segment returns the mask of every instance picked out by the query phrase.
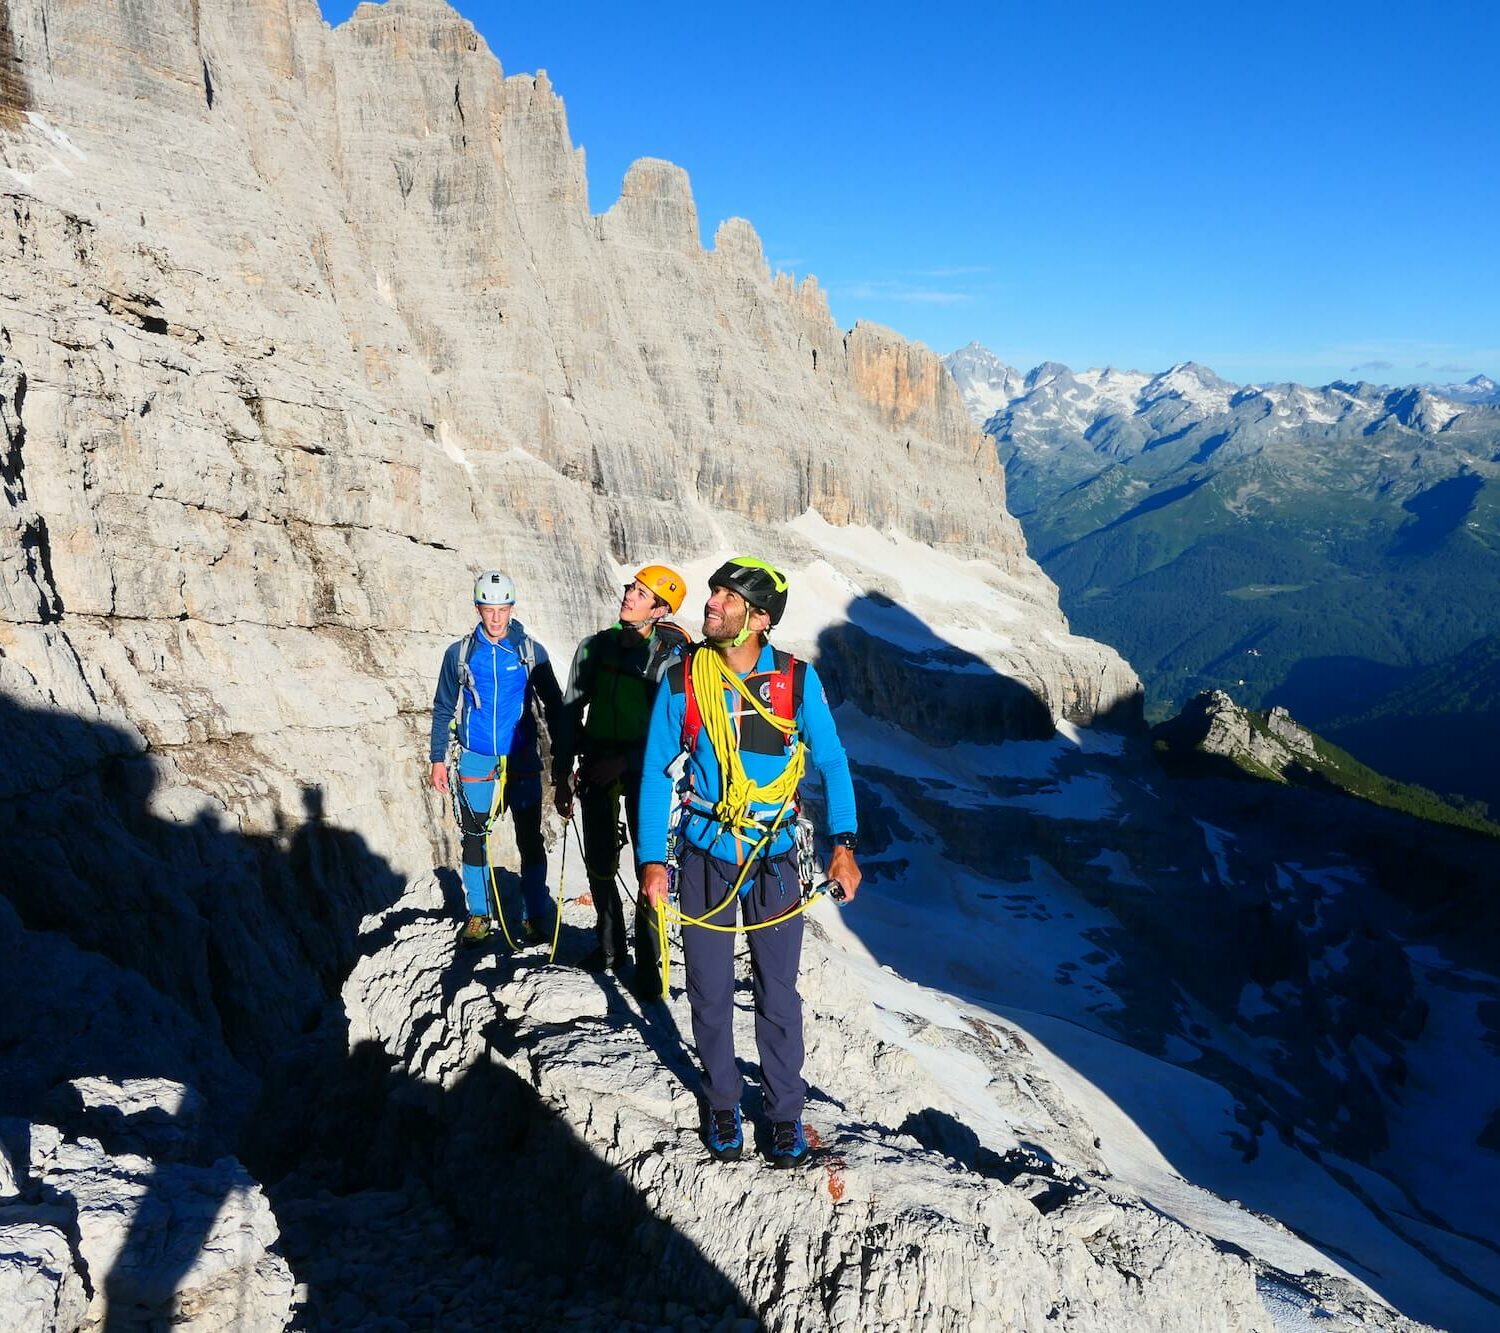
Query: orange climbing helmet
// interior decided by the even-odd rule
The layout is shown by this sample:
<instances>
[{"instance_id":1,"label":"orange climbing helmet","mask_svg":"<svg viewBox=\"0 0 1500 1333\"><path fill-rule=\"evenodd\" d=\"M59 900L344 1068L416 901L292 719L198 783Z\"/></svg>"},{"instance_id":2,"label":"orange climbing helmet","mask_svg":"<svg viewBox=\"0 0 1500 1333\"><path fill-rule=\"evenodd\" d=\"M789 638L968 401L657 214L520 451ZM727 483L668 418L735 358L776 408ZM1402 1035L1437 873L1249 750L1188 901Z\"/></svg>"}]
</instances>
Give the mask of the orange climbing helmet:
<instances>
[{"instance_id":1,"label":"orange climbing helmet","mask_svg":"<svg viewBox=\"0 0 1500 1333\"><path fill-rule=\"evenodd\" d=\"M669 567L658 564L650 564L638 570L634 577L657 597L667 603L673 615L679 611L686 595L686 582L682 575Z\"/></svg>"}]
</instances>

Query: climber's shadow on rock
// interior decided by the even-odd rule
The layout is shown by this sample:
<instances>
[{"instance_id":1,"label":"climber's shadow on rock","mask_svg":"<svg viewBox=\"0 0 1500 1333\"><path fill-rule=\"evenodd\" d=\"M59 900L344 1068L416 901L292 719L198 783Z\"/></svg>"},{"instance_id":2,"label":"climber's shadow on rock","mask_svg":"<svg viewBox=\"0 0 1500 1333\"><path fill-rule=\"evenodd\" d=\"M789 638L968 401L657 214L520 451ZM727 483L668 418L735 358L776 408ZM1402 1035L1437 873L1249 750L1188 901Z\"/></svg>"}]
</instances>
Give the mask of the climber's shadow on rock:
<instances>
[{"instance_id":1,"label":"climber's shadow on rock","mask_svg":"<svg viewBox=\"0 0 1500 1333\"><path fill-rule=\"evenodd\" d=\"M161 768L134 733L96 721L27 706L0 692L0 837L7 851L0 915L0 1134L18 1176L20 1197L0 1202L0 1217L56 1227L109 1330L155 1327L181 1313L180 1300L210 1300L243 1327L289 1300L288 1282L253 1256L244 1206L258 1180L282 1211L293 1211L303 1181L320 1179L318 1153L345 1143L337 1186L357 1193L431 1169L425 1188L450 1215L462 1245L506 1255L503 1281L533 1292L554 1278L573 1291L594 1282L600 1294L624 1265L645 1273L638 1287L697 1292L712 1310L742 1309L728 1281L643 1203L514 1073L486 1062L445 1091L401 1076L378 1046L351 1050L338 990L359 956L380 942L358 934L362 919L395 903L405 883L356 833L339 827L322 791L311 786L267 834L242 833L196 790L161 786ZM349 1275L309 1270L309 1256L323 1249L315 1235L305 1250L283 1243L316 1321L349 1289ZM86 1201L101 1172L114 1182L93 1206ZM401 1246L368 1231L361 1239L370 1251ZM531 1208L511 1207L529 1180ZM579 1252L595 1254L583 1279Z\"/></svg>"}]
</instances>

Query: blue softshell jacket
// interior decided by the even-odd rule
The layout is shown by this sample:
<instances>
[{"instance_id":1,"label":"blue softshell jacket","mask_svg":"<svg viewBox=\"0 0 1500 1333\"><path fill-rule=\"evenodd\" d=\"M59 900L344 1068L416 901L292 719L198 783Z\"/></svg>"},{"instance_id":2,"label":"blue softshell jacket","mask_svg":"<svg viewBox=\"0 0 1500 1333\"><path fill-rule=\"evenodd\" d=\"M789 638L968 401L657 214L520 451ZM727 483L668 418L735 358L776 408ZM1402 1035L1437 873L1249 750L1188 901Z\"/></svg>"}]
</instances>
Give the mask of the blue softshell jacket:
<instances>
[{"instance_id":1,"label":"blue softshell jacket","mask_svg":"<svg viewBox=\"0 0 1500 1333\"><path fill-rule=\"evenodd\" d=\"M663 686L656 695L646 743L640 805L640 838L638 862L666 862L670 830L677 817L679 802L670 768L681 752L686 695ZM804 675L801 702L795 716L799 737L808 747L810 761L823 780L829 834L857 832L856 807L848 759L837 732L823 685L811 663L800 665ZM709 815L692 813L681 828L688 843L733 863L744 851L733 835ZM686 767L696 797L712 805L721 793L720 769L705 727L700 731ZM741 759L749 778L763 785L777 778L788 760L785 754L764 754L742 751ZM790 824L777 833L763 854L773 856L791 851L796 837ZM775 670L774 650L766 643L751 675ZM728 686L724 691L732 717L746 706ZM752 811L774 817L776 806L756 804ZM741 722L735 717L736 733Z\"/></svg>"},{"instance_id":2,"label":"blue softshell jacket","mask_svg":"<svg viewBox=\"0 0 1500 1333\"><path fill-rule=\"evenodd\" d=\"M527 698L528 685L539 695L551 723L554 706L560 706L560 696L545 648L534 639L530 640L534 663L532 672L527 672L522 649L528 637L521 623L512 619L502 640L492 644L478 625L472 633L468 665L475 688L460 695L460 663L465 639L451 644L445 653L434 696L429 759L434 763L445 760L450 726L457 710L459 718L458 739L464 749L485 755L535 755L537 750L536 720ZM556 700L547 697L547 683Z\"/></svg>"}]
</instances>

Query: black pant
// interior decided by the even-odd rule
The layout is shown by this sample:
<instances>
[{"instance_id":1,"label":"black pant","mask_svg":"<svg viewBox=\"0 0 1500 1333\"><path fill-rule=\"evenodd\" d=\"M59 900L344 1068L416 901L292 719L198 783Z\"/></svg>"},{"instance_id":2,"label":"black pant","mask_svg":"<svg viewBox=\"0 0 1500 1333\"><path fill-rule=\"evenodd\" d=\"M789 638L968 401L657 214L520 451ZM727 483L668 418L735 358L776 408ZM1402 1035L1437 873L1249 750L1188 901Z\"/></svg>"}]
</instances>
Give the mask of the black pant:
<instances>
[{"instance_id":1,"label":"black pant","mask_svg":"<svg viewBox=\"0 0 1500 1333\"><path fill-rule=\"evenodd\" d=\"M632 847L638 842L638 808L641 780L639 769L626 769L611 775L605 765L590 765L587 759L581 767L577 798L582 827L585 863L592 897L596 910L598 943L608 965L622 964L627 956L624 911L616 878L620 861L619 824L622 801ZM655 913L637 892L635 920L635 955L638 968L649 975L660 972ZM598 775L589 781L592 766Z\"/></svg>"},{"instance_id":2,"label":"black pant","mask_svg":"<svg viewBox=\"0 0 1500 1333\"><path fill-rule=\"evenodd\" d=\"M748 932L757 1043L765 1114L773 1122L800 1120L807 1089L801 1073L804 1057L802 1002L797 987L804 922L800 913L781 924ZM735 935L691 925L683 925L686 984L696 1048L703 1071L703 1095L710 1110L726 1110L739 1104L744 1086L736 1058L733 1029ZM748 892L737 898L733 891L740 868L692 847L682 849L677 885L682 912L720 926L735 926L737 914L747 925L777 920L800 905L800 886L794 853L761 861L748 878Z\"/></svg>"}]
</instances>

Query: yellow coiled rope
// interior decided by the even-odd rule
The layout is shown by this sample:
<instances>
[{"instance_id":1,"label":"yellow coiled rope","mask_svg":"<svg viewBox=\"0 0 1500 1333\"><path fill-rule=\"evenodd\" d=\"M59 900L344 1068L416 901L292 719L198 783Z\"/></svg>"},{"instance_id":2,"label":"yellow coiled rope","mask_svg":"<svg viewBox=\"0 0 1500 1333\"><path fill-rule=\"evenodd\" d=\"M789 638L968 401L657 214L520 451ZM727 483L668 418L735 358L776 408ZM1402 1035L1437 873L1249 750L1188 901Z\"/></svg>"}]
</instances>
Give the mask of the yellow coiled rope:
<instances>
[{"instance_id":1,"label":"yellow coiled rope","mask_svg":"<svg viewBox=\"0 0 1500 1333\"><path fill-rule=\"evenodd\" d=\"M724 693L727 687L737 692L764 720L788 737L794 732L795 719L782 719L766 708L716 651L705 649L693 653L691 664L693 692L720 770L722 792L714 810L715 818L731 830L761 829L761 824L749 813L752 803L777 806L782 812L790 805L805 774L806 748L800 740L794 742L788 762L780 775L769 784L759 785L746 775Z\"/></svg>"},{"instance_id":2,"label":"yellow coiled rope","mask_svg":"<svg viewBox=\"0 0 1500 1333\"><path fill-rule=\"evenodd\" d=\"M747 702L759 716L787 737L793 734L796 720L778 717L763 704L715 651L701 648L691 658L692 686L702 721L720 769L721 795L714 807L714 817L745 843L750 830L756 835L737 878L723 901L698 918L684 913L674 905L662 904L658 906L658 921L664 943L666 919L724 933L741 933L783 925L809 908L812 899L771 920L754 924L720 925L708 919L719 914L735 898L758 857L782 825L783 818L795 798L806 769L806 747L800 739L794 742L788 762L779 776L767 785L756 784L745 771L724 690L731 689ZM750 813L754 803L778 806L769 824ZM662 975L665 989L668 970L664 944Z\"/></svg>"}]
</instances>

